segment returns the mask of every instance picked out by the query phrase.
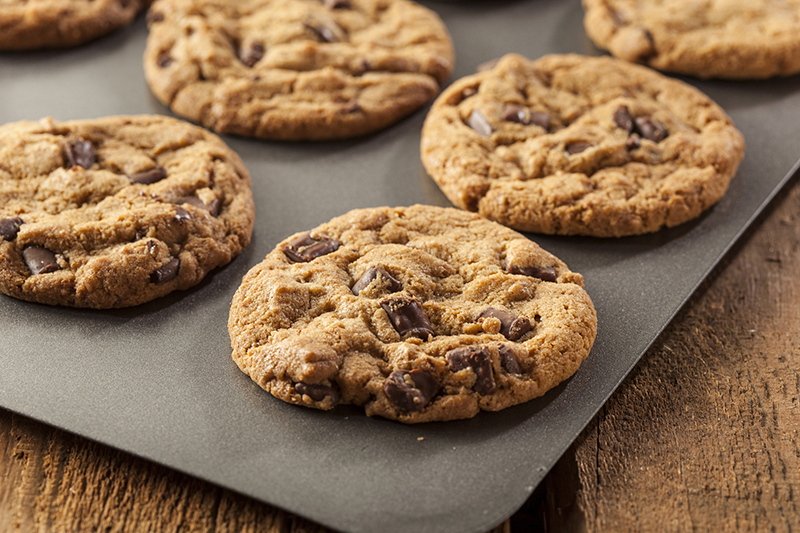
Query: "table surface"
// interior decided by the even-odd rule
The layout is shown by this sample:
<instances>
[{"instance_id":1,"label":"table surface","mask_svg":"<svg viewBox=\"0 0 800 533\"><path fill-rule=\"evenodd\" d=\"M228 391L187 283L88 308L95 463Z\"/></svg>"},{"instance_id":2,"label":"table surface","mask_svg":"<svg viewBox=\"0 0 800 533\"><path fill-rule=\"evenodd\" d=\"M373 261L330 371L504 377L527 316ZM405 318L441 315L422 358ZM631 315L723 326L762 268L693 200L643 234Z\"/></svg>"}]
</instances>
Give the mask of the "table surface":
<instances>
[{"instance_id":1,"label":"table surface","mask_svg":"<svg viewBox=\"0 0 800 533\"><path fill-rule=\"evenodd\" d=\"M800 283L800 185L796 176L701 287L516 515L493 529L493 533L539 530L562 531L700 530L705 531L757 530L792 531L800 526ZM144 460L0 409L0 531L79 531L84 530L325 532L330 530L270 506Z\"/></svg>"}]
</instances>

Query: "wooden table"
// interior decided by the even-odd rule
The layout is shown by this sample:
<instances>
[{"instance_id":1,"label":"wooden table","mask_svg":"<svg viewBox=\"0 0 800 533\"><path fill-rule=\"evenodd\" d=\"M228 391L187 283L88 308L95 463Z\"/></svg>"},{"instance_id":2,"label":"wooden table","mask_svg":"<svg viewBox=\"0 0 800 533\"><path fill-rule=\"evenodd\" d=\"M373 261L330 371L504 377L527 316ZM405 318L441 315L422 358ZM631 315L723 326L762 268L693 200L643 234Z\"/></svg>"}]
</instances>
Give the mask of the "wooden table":
<instances>
[{"instance_id":1,"label":"wooden table","mask_svg":"<svg viewBox=\"0 0 800 533\"><path fill-rule=\"evenodd\" d=\"M800 184L795 178L684 308L522 508L492 532L563 531L733 531L800 531ZM0 531L260 531L273 533L324 532L328 529L251 499L0 409Z\"/></svg>"}]
</instances>

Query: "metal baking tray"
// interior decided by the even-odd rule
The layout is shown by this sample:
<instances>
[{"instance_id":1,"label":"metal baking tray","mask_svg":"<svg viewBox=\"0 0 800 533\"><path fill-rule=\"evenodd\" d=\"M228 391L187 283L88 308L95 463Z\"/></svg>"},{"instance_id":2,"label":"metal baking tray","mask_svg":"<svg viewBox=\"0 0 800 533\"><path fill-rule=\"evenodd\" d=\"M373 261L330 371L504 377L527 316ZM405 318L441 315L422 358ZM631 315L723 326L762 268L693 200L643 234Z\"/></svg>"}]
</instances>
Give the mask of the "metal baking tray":
<instances>
[{"instance_id":1,"label":"metal baking tray","mask_svg":"<svg viewBox=\"0 0 800 533\"><path fill-rule=\"evenodd\" d=\"M353 208L418 204L450 205L419 163L419 136L426 109L380 133L348 141L321 143L277 143L230 137L224 139L242 156L253 177L257 214L253 243L229 265L212 273L197 287L135 308L109 311L76 310L26 303L0 295L0 406L232 489L339 530L402 532L480 532L493 527L519 508L691 294L795 170L800 153L800 77L753 82L689 81L715 99L732 117L747 139L746 156L724 199L697 220L656 234L618 239L530 236L583 275L599 315L599 333L590 357L573 377L538 400L497 413L483 413L470 420L409 426L367 416L352 407L323 412L287 405L261 390L232 363L226 323L230 301L243 275L288 234L311 228ZM170 114L149 92L140 66L147 32L142 16L132 25L94 43L70 50L0 54L0 123L51 116L63 120L141 113ZM422 2L439 12L452 33L458 55L454 79L473 72L478 64L512 51L534 58L547 53L599 53L584 36L580 0Z\"/></svg>"}]
</instances>

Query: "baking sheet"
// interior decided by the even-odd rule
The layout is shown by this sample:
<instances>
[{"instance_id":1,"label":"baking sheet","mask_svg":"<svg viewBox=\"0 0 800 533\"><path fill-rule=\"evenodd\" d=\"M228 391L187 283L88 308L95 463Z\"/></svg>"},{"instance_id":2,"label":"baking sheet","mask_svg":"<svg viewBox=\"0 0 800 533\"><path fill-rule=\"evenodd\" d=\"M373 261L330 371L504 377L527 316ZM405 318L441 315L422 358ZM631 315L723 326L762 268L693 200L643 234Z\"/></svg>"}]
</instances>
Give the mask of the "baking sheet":
<instances>
[{"instance_id":1,"label":"baking sheet","mask_svg":"<svg viewBox=\"0 0 800 533\"><path fill-rule=\"evenodd\" d=\"M0 296L0 405L23 414L210 481L343 531L478 532L491 528L518 509L689 296L790 175L800 155L800 77L754 82L688 81L714 98L732 117L747 139L746 157L724 200L697 220L650 236L608 239L531 236L583 275L599 315L599 333L591 355L575 376L540 399L497 413L482 413L472 420L411 426L365 416L357 409L345 407L326 413L292 406L272 398L242 374L231 360L226 324L229 303L243 275L288 234L311 228L353 208L420 203L450 206L419 162L419 134L426 109L383 132L354 140L326 143L274 143L230 137L224 138L242 157L253 176L257 218L252 244L231 264L213 273L197 287L129 310L98 311L48 307ZM51 116L64 120L137 113L170 113L150 95L140 65L147 31L142 16L133 26L74 50L0 54L0 123ZM422 2L440 13L453 35L458 58L453 79L473 72L477 64L512 51L534 58L547 53L599 53L585 37L579 0L494 1L488 2Z\"/></svg>"}]
</instances>

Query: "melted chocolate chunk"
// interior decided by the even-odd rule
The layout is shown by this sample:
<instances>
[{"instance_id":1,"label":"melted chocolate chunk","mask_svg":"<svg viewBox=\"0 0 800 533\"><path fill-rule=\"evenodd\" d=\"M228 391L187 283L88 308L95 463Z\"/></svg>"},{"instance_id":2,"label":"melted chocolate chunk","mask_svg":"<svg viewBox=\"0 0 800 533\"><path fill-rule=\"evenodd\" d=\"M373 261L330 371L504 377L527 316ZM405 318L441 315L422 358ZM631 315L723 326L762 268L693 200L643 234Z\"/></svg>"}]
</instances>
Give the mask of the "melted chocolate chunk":
<instances>
[{"instance_id":1,"label":"melted chocolate chunk","mask_svg":"<svg viewBox=\"0 0 800 533\"><path fill-rule=\"evenodd\" d=\"M216 216L219 214L221 202L216 198L209 204L207 204L198 197L193 195L183 197L178 200L178 203L191 205L198 208L208 211L212 216Z\"/></svg>"},{"instance_id":2,"label":"melted chocolate chunk","mask_svg":"<svg viewBox=\"0 0 800 533\"><path fill-rule=\"evenodd\" d=\"M290 259L295 262L308 262L320 257L336 251L341 245L339 241L327 238L320 239L312 238L308 232L303 234L286 244L283 249L284 254Z\"/></svg>"},{"instance_id":3,"label":"melted chocolate chunk","mask_svg":"<svg viewBox=\"0 0 800 533\"><path fill-rule=\"evenodd\" d=\"M183 223L191 218L188 212L179 206L175 206L175 212L176 210L175 218L181 226Z\"/></svg>"},{"instance_id":4,"label":"melted chocolate chunk","mask_svg":"<svg viewBox=\"0 0 800 533\"><path fill-rule=\"evenodd\" d=\"M510 346L502 345L497 349L500 356L502 366L507 372L515 374L522 374L522 370L517 358Z\"/></svg>"},{"instance_id":5,"label":"melted chocolate chunk","mask_svg":"<svg viewBox=\"0 0 800 533\"><path fill-rule=\"evenodd\" d=\"M501 324L500 333L513 342L518 340L532 329L532 327L529 319L523 316L517 316L510 313L489 307L478 315L478 321L487 318L496 318L500 320Z\"/></svg>"},{"instance_id":6,"label":"melted chocolate chunk","mask_svg":"<svg viewBox=\"0 0 800 533\"><path fill-rule=\"evenodd\" d=\"M625 145L628 150L632 150L637 149L641 147L641 140L638 134L632 133L628 138Z\"/></svg>"},{"instance_id":7,"label":"melted chocolate chunk","mask_svg":"<svg viewBox=\"0 0 800 533\"><path fill-rule=\"evenodd\" d=\"M569 154L577 154L582 152L593 146L590 142L582 141L577 141L568 144L564 147Z\"/></svg>"},{"instance_id":8,"label":"melted chocolate chunk","mask_svg":"<svg viewBox=\"0 0 800 533\"><path fill-rule=\"evenodd\" d=\"M329 43L339 42L341 40L339 36L342 32L341 28L334 27L332 22L325 23L315 20L309 20L304 23L304 26L313 32L322 40Z\"/></svg>"},{"instance_id":9,"label":"melted chocolate chunk","mask_svg":"<svg viewBox=\"0 0 800 533\"><path fill-rule=\"evenodd\" d=\"M23 257L32 275L55 272L60 269L54 253L44 247L36 246L29 246L22 251Z\"/></svg>"},{"instance_id":10,"label":"melted chocolate chunk","mask_svg":"<svg viewBox=\"0 0 800 533\"><path fill-rule=\"evenodd\" d=\"M488 137L492 135L493 129L484 115L478 110L474 108L467 120L467 125L477 133L484 137Z\"/></svg>"},{"instance_id":11,"label":"melted chocolate chunk","mask_svg":"<svg viewBox=\"0 0 800 533\"><path fill-rule=\"evenodd\" d=\"M135 173L128 176L128 179L135 184L142 184L146 185L158 182L166 177L167 173L165 169L161 167L155 167L155 168L145 171Z\"/></svg>"},{"instance_id":12,"label":"melted chocolate chunk","mask_svg":"<svg viewBox=\"0 0 800 533\"><path fill-rule=\"evenodd\" d=\"M169 53L166 51L161 53L158 57L156 61L157 65L162 68L165 68L172 64L174 60Z\"/></svg>"},{"instance_id":13,"label":"melted chocolate chunk","mask_svg":"<svg viewBox=\"0 0 800 533\"><path fill-rule=\"evenodd\" d=\"M19 217L8 218L0 219L0 240L13 241L16 237L21 225L25 222Z\"/></svg>"},{"instance_id":14,"label":"melted chocolate chunk","mask_svg":"<svg viewBox=\"0 0 800 533\"><path fill-rule=\"evenodd\" d=\"M529 116L530 122L531 123L539 126L546 130L549 130L551 123L550 116L544 113L538 112L531 112Z\"/></svg>"},{"instance_id":15,"label":"melted chocolate chunk","mask_svg":"<svg viewBox=\"0 0 800 533\"><path fill-rule=\"evenodd\" d=\"M615 111L613 116L614 120L618 127L629 133L633 131L633 120L630 114L629 110L627 106L621 105Z\"/></svg>"},{"instance_id":16,"label":"melted chocolate chunk","mask_svg":"<svg viewBox=\"0 0 800 533\"><path fill-rule=\"evenodd\" d=\"M239 52L239 58L245 65L252 68L257 62L263 58L265 50L263 43L259 42L254 42L247 48L241 49Z\"/></svg>"},{"instance_id":17,"label":"melted chocolate chunk","mask_svg":"<svg viewBox=\"0 0 800 533\"><path fill-rule=\"evenodd\" d=\"M395 330L402 336L407 334L425 340L434 335L430 322L423 308L415 299L405 296L389 297L381 302L381 306L386 312Z\"/></svg>"},{"instance_id":18,"label":"melted chocolate chunk","mask_svg":"<svg viewBox=\"0 0 800 533\"><path fill-rule=\"evenodd\" d=\"M524 275L537 278L544 281L555 282L557 279L557 274L554 267L547 267L543 268L535 267L521 267L513 264L511 265L507 265L506 271L512 274Z\"/></svg>"},{"instance_id":19,"label":"melted chocolate chunk","mask_svg":"<svg viewBox=\"0 0 800 533\"><path fill-rule=\"evenodd\" d=\"M178 274L180 265L180 260L177 258L172 258L169 262L154 271L150 276L150 282L157 284L162 284L170 281L176 278Z\"/></svg>"},{"instance_id":20,"label":"melted chocolate chunk","mask_svg":"<svg viewBox=\"0 0 800 533\"><path fill-rule=\"evenodd\" d=\"M339 397L338 391L335 387L322 384L310 384L303 382L294 383L295 390L300 394L309 396L314 401L322 401L327 397L331 397L331 399L334 404L338 403Z\"/></svg>"},{"instance_id":21,"label":"melted chocolate chunk","mask_svg":"<svg viewBox=\"0 0 800 533\"><path fill-rule=\"evenodd\" d=\"M391 373L384 383L383 390L389 401L404 411L413 412L422 410L438 391L439 386L434 377L422 370L416 369L410 371L398 370Z\"/></svg>"},{"instance_id":22,"label":"melted chocolate chunk","mask_svg":"<svg viewBox=\"0 0 800 533\"><path fill-rule=\"evenodd\" d=\"M494 391L496 387L495 381L493 376L490 352L486 347L474 346L466 346L451 350L446 353L446 358L451 371L456 372L470 367L476 375L476 380L472 389L481 394L488 394Z\"/></svg>"},{"instance_id":23,"label":"melted chocolate chunk","mask_svg":"<svg viewBox=\"0 0 800 533\"><path fill-rule=\"evenodd\" d=\"M358 295L363 290L367 288L376 278L381 277L388 283L389 292L394 292L399 291L402 287L401 283L396 279L390 275L387 271L380 267L370 267L359 279L353 286L351 290L353 294Z\"/></svg>"},{"instance_id":24,"label":"melted chocolate chunk","mask_svg":"<svg viewBox=\"0 0 800 533\"><path fill-rule=\"evenodd\" d=\"M636 131L640 136L657 143L666 138L667 134L666 130L660 122L648 117L637 117L634 121Z\"/></svg>"},{"instance_id":25,"label":"melted chocolate chunk","mask_svg":"<svg viewBox=\"0 0 800 533\"><path fill-rule=\"evenodd\" d=\"M69 143L67 152L67 156L69 167L79 166L85 169L89 169L95 162L95 151L93 145L89 142L82 139L78 139Z\"/></svg>"}]
</instances>

